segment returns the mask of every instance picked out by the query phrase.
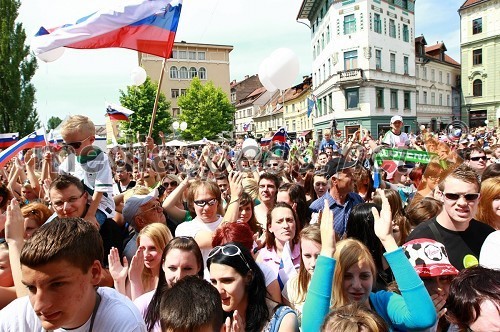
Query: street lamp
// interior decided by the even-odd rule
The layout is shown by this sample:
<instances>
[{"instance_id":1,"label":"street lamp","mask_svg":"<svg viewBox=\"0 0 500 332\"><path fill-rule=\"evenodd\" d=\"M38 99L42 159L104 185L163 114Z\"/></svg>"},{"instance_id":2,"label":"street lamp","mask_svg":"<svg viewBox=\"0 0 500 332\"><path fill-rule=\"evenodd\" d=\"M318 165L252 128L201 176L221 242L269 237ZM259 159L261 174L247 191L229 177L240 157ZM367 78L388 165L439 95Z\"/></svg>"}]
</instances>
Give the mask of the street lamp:
<instances>
[{"instance_id":1,"label":"street lamp","mask_svg":"<svg viewBox=\"0 0 500 332\"><path fill-rule=\"evenodd\" d=\"M176 131L180 129L182 131L186 130L187 128L187 123L184 121L180 123L178 121L174 121L172 124L174 131L174 140L176 137Z\"/></svg>"}]
</instances>

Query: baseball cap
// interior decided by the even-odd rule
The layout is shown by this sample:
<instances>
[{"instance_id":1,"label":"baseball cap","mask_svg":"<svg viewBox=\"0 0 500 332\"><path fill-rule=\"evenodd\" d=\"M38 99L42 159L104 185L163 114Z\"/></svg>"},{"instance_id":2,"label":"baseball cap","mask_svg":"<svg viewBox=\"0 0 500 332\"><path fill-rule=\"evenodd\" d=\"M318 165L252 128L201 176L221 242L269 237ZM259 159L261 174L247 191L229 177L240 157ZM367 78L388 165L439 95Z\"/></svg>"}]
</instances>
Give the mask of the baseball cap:
<instances>
[{"instance_id":1,"label":"baseball cap","mask_svg":"<svg viewBox=\"0 0 500 332\"><path fill-rule=\"evenodd\" d=\"M152 191L147 195L134 195L127 199L124 205L122 212L125 221L130 223L136 214L140 207L146 204L151 200L158 197L158 192L156 189Z\"/></svg>"},{"instance_id":2,"label":"baseball cap","mask_svg":"<svg viewBox=\"0 0 500 332\"><path fill-rule=\"evenodd\" d=\"M328 179L337 173L345 169L347 169L355 166L356 165L356 161L347 161L345 158L341 157L337 157L339 158L334 158L328 161L326 165L325 165L323 169L325 174Z\"/></svg>"},{"instance_id":3,"label":"baseball cap","mask_svg":"<svg viewBox=\"0 0 500 332\"><path fill-rule=\"evenodd\" d=\"M397 115L396 115L392 117L391 118L390 122L391 124L397 121L399 121L403 122L403 120L401 116Z\"/></svg>"},{"instance_id":4,"label":"baseball cap","mask_svg":"<svg viewBox=\"0 0 500 332\"><path fill-rule=\"evenodd\" d=\"M460 272L450 263L444 244L431 239L421 238L404 243L402 247L407 257L417 273L421 277L432 277L450 275L456 275Z\"/></svg>"}]
</instances>

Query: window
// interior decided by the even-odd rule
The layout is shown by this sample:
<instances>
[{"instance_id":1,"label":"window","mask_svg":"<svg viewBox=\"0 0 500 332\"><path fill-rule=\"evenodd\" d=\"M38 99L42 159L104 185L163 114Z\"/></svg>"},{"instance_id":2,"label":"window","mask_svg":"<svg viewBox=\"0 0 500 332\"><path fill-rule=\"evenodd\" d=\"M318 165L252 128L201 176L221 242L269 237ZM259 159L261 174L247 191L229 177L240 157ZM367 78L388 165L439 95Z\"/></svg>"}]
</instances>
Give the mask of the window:
<instances>
[{"instance_id":1,"label":"window","mask_svg":"<svg viewBox=\"0 0 500 332\"><path fill-rule=\"evenodd\" d=\"M435 81L435 69L431 69L431 81Z\"/></svg>"},{"instance_id":2,"label":"window","mask_svg":"<svg viewBox=\"0 0 500 332\"><path fill-rule=\"evenodd\" d=\"M178 51L179 59L187 59L187 52L185 51Z\"/></svg>"},{"instance_id":3,"label":"window","mask_svg":"<svg viewBox=\"0 0 500 332\"><path fill-rule=\"evenodd\" d=\"M479 79L477 79L473 81L473 96L478 97L478 96L482 96L482 81Z\"/></svg>"},{"instance_id":4,"label":"window","mask_svg":"<svg viewBox=\"0 0 500 332\"><path fill-rule=\"evenodd\" d=\"M357 88L353 89L346 89L346 97L347 109L351 109L358 108L359 98L359 89Z\"/></svg>"},{"instance_id":5,"label":"window","mask_svg":"<svg viewBox=\"0 0 500 332\"><path fill-rule=\"evenodd\" d=\"M384 108L384 89L382 88L376 88L376 107L379 108Z\"/></svg>"},{"instance_id":6,"label":"window","mask_svg":"<svg viewBox=\"0 0 500 332\"><path fill-rule=\"evenodd\" d=\"M331 60L329 57L328 62L328 76L330 77L332 75L332 71Z\"/></svg>"},{"instance_id":7,"label":"window","mask_svg":"<svg viewBox=\"0 0 500 332\"><path fill-rule=\"evenodd\" d=\"M207 79L206 70L205 68L201 67L198 71L198 76L201 80L205 80Z\"/></svg>"},{"instance_id":8,"label":"window","mask_svg":"<svg viewBox=\"0 0 500 332\"><path fill-rule=\"evenodd\" d=\"M195 60L197 59L197 55L195 51L189 51L189 60Z\"/></svg>"},{"instance_id":9,"label":"window","mask_svg":"<svg viewBox=\"0 0 500 332\"><path fill-rule=\"evenodd\" d=\"M313 46L313 59L317 58L316 57L316 46Z\"/></svg>"},{"instance_id":10,"label":"window","mask_svg":"<svg viewBox=\"0 0 500 332\"><path fill-rule=\"evenodd\" d=\"M391 98L390 103L391 101L391 106L390 104L391 109L397 109L398 107L398 91L393 89L391 89L390 94Z\"/></svg>"},{"instance_id":11,"label":"window","mask_svg":"<svg viewBox=\"0 0 500 332\"><path fill-rule=\"evenodd\" d=\"M406 56L404 56L404 74L408 75L409 73L409 58Z\"/></svg>"},{"instance_id":12,"label":"window","mask_svg":"<svg viewBox=\"0 0 500 332\"><path fill-rule=\"evenodd\" d=\"M376 65L376 69L379 70L381 70L382 64L381 66L382 61L381 56L382 58L382 51L380 50L375 50Z\"/></svg>"},{"instance_id":13,"label":"window","mask_svg":"<svg viewBox=\"0 0 500 332\"><path fill-rule=\"evenodd\" d=\"M396 30L395 21L393 19L389 19L389 36L395 38L396 38Z\"/></svg>"},{"instance_id":14,"label":"window","mask_svg":"<svg viewBox=\"0 0 500 332\"><path fill-rule=\"evenodd\" d=\"M447 102L446 106L451 106L450 103L450 95L447 95Z\"/></svg>"},{"instance_id":15,"label":"window","mask_svg":"<svg viewBox=\"0 0 500 332\"><path fill-rule=\"evenodd\" d=\"M325 46L325 37L323 33L321 36L321 49L323 50Z\"/></svg>"},{"instance_id":16,"label":"window","mask_svg":"<svg viewBox=\"0 0 500 332\"><path fill-rule=\"evenodd\" d=\"M405 42L409 42L409 32L408 25L404 24L403 25L403 41Z\"/></svg>"},{"instance_id":17,"label":"window","mask_svg":"<svg viewBox=\"0 0 500 332\"><path fill-rule=\"evenodd\" d=\"M476 18L478 19L474 19L472 23L473 34L477 34L482 33L482 18Z\"/></svg>"},{"instance_id":18,"label":"window","mask_svg":"<svg viewBox=\"0 0 500 332\"><path fill-rule=\"evenodd\" d=\"M357 50L353 50L355 51L350 51L344 52L344 69L347 70L357 68Z\"/></svg>"},{"instance_id":19,"label":"window","mask_svg":"<svg viewBox=\"0 0 500 332\"><path fill-rule=\"evenodd\" d=\"M197 77L197 71L195 67L191 67L189 71L189 78L191 79L195 77Z\"/></svg>"},{"instance_id":20,"label":"window","mask_svg":"<svg viewBox=\"0 0 500 332\"><path fill-rule=\"evenodd\" d=\"M356 32L356 22L355 15L353 14L348 15L344 16L344 34L350 34Z\"/></svg>"},{"instance_id":21,"label":"window","mask_svg":"<svg viewBox=\"0 0 500 332\"><path fill-rule=\"evenodd\" d=\"M206 60L206 53L204 52L199 52L197 53L198 57L198 60Z\"/></svg>"},{"instance_id":22,"label":"window","mask_svg":"<svg viewBox=\"0 0 500 332\"><path fill-rule=\"evenodd\" d=\"M330 41L330 30L329 26L327 26L326 31L326 39L327 45Z\"/></svg>"},{"instance_id":23,"label":"window","mask_svg":"<svg viewBox=\"0 0 500 332\"><path fill-rule=\"evenodd\" d=\"M411 98L410 100L411 95L410 91L404 91L404 109L411 109Z\"/></svg>"},{"instance_id":24,"label":"window","mask_svg":"<svg viewBox=\"0 0 500 332\"><path fill-rule=\"evenodd\" d=\"M433 92L431 92L431 105L435 105L436 104L435 101L435 93Z\"/></svg>"},{"instance_id":25,"label":"window","mask_svg":"<svg viewBox=\"0 0 500 332\"><path fill-rule=\"evenodd\" d=\"M179 75L178 70L176 66L172 66L170 69L170 78L173 79L178 79L179 77Z\"/></svg>"},{"instance_id":26,"label":"window","mask_svg":"<svg viewBox=\"0 0 500 332\"><path fill-rule=\"evenodd\" d=\"M179 89L171 89L171 98L178 98L179 96Z\"/></svg>"},{"instance_id":27,"label":"window","mask_svg":"<svg viewBox=\"0 0 500 332\"><path fill-rule=\"evenodd\" d=\"M173 50L172 53L172 58L174 59L178 58L178 51L177 50Z\"/></svg>"},{"instance_id":28,"label":"window","mask_svg":"<svg viewBox=\"0 0 500 332\"><path fill-rule=\"evenodd\" d=\"M188 79L188 71L186 67L181 67L180 70L180 79Z\"/></svg>"},{"instance_id":29,"label":"window","mask_svg":"<svg viewBox=\"0 0 500 332\"><path fill-rule=\"evenodd\" d=\"M419 67L417 64L415 67L415 74L416 78L419 78L420 74L419 74L420 72Z\"/></svg>"},{"instance_id":30,"label":"window","mask_svg":"<svg viewBox=\"0 0 500 332\"><path fill-rule=\"evenodd\" d=\"M425 79L426 81L427 77L427 69L426 67L422 67L423 75L423 79Z\"/></svg>"},{"instance_id":31,"label":"window","mask_svg":"<svg viewBox=\"0 0 500 332\"><path fill-rule=\"evenodd\" d=\"M416 103L419 104L419 91L416 91Z\"/></svg>"},{"instance_id":32,"label":"window","mask_svg":"<svg viewBox=\"0 0 500 332\"><path fill-rule=\"evenodd\" d=\"M478 65L482 64L482 49L475 49L477 50L473 50L473 65Z\"/></svg>"},{"instance_id":33,"label":"window","mask_svg":"<svg viewBox=\"0 0 500 332\"><path fill-rule=\"evenodd\" d=\"M186 91L188 90L185 89L181 89L180 92L181 95L186 95Z\"/></svg>"},{"instance_id":34,"label":"window","mask_svg":"<svg viewBox=\"0 0 500 332\"><path fill-rule=\"evenodd\" d=\"M439 97L439 105L442 106L443 106L443 96L440 92Z\"/></svg>"},{"instance_id":35,"label":"window","mask_svg":"<svg viewBox=\"0 0 500 332\"><path fill-rule=\"evenodd\" d=\"M382 33L382 24L380 16L380 14L374 14L374 31L377 33Z\"/></svg>"},{"instance_id":36,"label":"window","mask_svg":"<svg viewBox=\"0 0 500 332\"><path fill-rule=\"evenodd\" d=\"M442 76L442 71L439 71L439 83L443 83Z\"/></svg>"},{"instance_id":37,"label":"window","mask_svg":"<svg viewBox=\"0 0 500 332\"><path fill-rule=\"evenodd\" d=\"M408 8L408 0L402 0L402 8L407 10Z\"/></svg>"},{"instance_id":38,"label":"window","mask_svg":"<svg viewBox=\"0 0 500 332\"><path fill-rule=\"evenodd\" d=\"M449 72L448 74L447 72L447 84L450 85L450 77L451 77Z\"/></svg>"},{"instance_id":39,"label":"window","mask_svg":"<svg viewBox=\"0 0 500 332\"><path fill-rule=\"evenodd\" d=\"M396 71L396 55L394 53L390 53L390 69L391 73L395 73Z\"/></svg>"},{"instance_id":40,"label":"window","mask_svg":"<svg viewBox=\"0 0 500 332\"><path fill-rule=\"evenodd\" d=\"M423 103L426 104L427 104L427 92L424 91L423 94Z\"/></svg>"}]
</instances>

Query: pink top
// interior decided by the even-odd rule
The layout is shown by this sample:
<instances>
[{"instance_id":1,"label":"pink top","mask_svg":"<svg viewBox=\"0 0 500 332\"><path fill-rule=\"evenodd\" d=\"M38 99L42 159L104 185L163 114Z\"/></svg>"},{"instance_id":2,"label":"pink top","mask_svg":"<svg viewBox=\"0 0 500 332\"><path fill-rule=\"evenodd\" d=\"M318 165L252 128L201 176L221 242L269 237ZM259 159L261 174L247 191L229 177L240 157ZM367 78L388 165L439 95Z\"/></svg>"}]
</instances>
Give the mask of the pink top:
<instances>
[{"instance_id":1,"label":"pink top","mask_svg":"<svg viewBox=\"0 0 500 332\"><path fill-rule=\"evenodd\" d=\"M259 259L270 268L273 270L275 276L277 277L279 271L281 259L278 255L275 249L270 249L265 245L263 248L259 250L258 255ZM290 254L291 259L295 269L298 269L300 265L300 245L298 242L294 247L293 251Z\"/></svg>"}]
</instances>

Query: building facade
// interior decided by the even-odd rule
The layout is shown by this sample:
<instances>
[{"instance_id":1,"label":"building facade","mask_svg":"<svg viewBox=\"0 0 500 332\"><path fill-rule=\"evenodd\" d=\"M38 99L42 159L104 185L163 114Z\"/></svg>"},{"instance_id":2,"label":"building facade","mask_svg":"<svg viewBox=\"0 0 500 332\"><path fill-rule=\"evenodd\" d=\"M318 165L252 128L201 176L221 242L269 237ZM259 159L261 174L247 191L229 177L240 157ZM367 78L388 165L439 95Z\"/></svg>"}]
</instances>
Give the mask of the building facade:
<instances>
[{"instance_id":1,"label":"building facade","mask_svg":"<svg viewBox=\"0 0 500 332\"><path fill-rule=\"evenodd\" d=\"M297 19L309 21L311 29L311 50L313 54L313 92L317 99L317 110L314 120L314 125L317 135L316 139L320 139L324 129L336 126L344 137L351 135L361 127L369 129L374 136L382 134L390 128L390 118L397 114L403 116L405 124L405 131L416 130L416 89L414 39L414 0L303 0Z\"/></svg>"},{"instance_id":2,"label":"building facade","mask_svg":"<svg viewBox=\"0 0 500 332\"><path fill-rule=\"evenodd\" d=\"M229 53L233 50L233 46L193 43L175 42L171 58L167 60L161 90L165 94L166 98L171 104L171 115L175 118L182 112L177 103L178 97L183 94L189 88L191 81L194 77L198 77L203 84L209 81L213 82L214 86L221 88L230 100L230 66ZM141 64L153 81L159 81L162 66L163 58L152 55L139 52L139 64Z\"/></svg>"},{"instance_id":3,"label":"building facade","mask_svg":"<svg viewBox=\"0 0 500 332\"><path fill-rule=\"evenodd\" d=\"M433 131L444 129L455 121L460 120L461 91L460 86L460 64L446 54L446 45L442 42L428 46L424 36L415 37L415 46L416 62L415 66L416 82L417 121L420 125L424 125Z\"/></svg>"},{"instance_id":4,"label":"building facade","mask_svg":"<svg viewBox=\"0 0 500 332\"><path fill-rule=\"evenodd\" d=\"M500 115L500 25L500 0L466 0L459 10L461 25L461 55L462 89L464 97L464 102L462 106L462 119L468 123L470 127L478 127L487 124L497 126Z\"/></svg>"}]
</instances>

